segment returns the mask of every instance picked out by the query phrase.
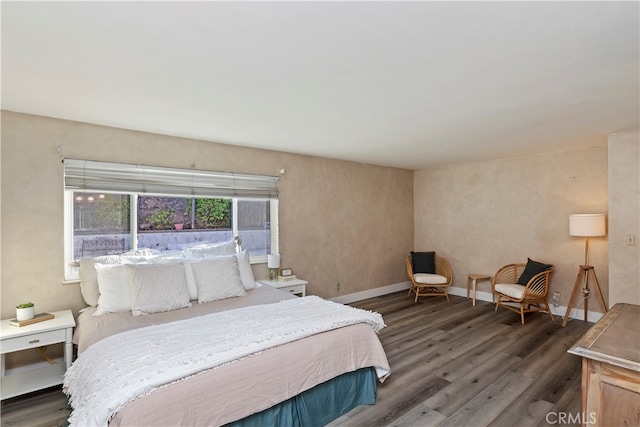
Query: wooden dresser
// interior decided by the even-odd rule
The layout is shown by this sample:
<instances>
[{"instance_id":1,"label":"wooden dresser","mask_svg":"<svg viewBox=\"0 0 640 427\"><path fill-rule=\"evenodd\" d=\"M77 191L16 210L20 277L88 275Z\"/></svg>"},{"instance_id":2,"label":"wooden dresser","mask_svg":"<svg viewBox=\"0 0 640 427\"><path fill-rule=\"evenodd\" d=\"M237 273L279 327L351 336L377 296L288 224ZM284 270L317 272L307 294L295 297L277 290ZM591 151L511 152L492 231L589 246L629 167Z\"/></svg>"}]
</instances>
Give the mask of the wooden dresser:
<instances>
[{"instance_id":1,"label":"wooden dresser","mask_svg":"<svg viewBox=\"0 0 640 427\"><path fill-rule=\"evenodd\" d=\"M640 306L629 304L617 304L584 335L568 352L582 357L582 408L581 421L583 426L640 426Z\"/></svg>"}]
</instances>

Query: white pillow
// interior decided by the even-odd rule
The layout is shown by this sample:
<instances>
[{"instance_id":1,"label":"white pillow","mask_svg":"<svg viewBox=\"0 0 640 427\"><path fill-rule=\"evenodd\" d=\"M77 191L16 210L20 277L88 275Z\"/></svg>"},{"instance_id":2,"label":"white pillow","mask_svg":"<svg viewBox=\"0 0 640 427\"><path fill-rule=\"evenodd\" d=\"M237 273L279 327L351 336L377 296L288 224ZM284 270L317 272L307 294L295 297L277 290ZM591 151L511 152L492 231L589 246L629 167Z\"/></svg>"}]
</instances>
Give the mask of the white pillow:
<instances>
[{"instance_id":1,"label":"white pillow","mask_svg":"<svg viewBox=\"0 0 640 427\"><path fill-rule=\"evenodd\" d=\"M96 310L93 316L98 316L106 313L131 311L131 303L126 264L121 264L111 265L96 263L95 267L97 274L97 280L100 293Z\"/></svg>"},{"instance_id":2,"label":"white pillow","mask_svg":"<svg viewBox=\"0 0 640 427\"><path fill-rule=\"evenodd\" d=\"M136 250L131 250L120 254L120 256L128 257L129 256L137 256L150 257L158 254L159 253L155 250L148 248L139 248Z\"/></svg>"},{"instance_id":3,"label":"white pillow","mask_svg":"<svg viewBox=\"0 0 640 427\"><path fill-rule=\"evenodd\" d=\"M197 289L199 303L203 303L233 297L247 295L240 277L237 257L233 255L208 258L191 264L192 269Z\"/></svg>"},{"instance_id":4,"label":"white pillow","mask_svg":"<svg viewBox=\"0 0 640 427\"><path fill-rule=\"evenodd\" d=\"M238 262L239 272L242 283L245 290L253 289L256 287L256 283L254 274L250 264L250 259L249 254L247 250L244 250L236 254Z\"/></svg>"},{"instance_id":5,"label":"white pillow","mask_svg":"<svg viewBox=\"0 0 640 427\"><path fill-rule=\"evenodd\" d=\"M198 293L193 271L192 267L192 263L197 262L197 261L193 259L189 259L184 262L186 278L187 285L190 297L190 300L194 300L198 299Z\"/></svg>"},{"instance_id":6,"label":"white pillow","mask_svg":"<svg viewBox=\"0 0 640 427\"><path fill-rule=\"evenodd\" d=\"M186 281L190 297L190 300L197 300L197 289L190 264L198 261L201 259L187 259L182 256L173 256L158 256L150 259L150 263L161 264L171 264L180 263L184 265L185 269Z\"/></svg>"},{"instance_id":7,"label":"white pillow","mask_svg":"<svg viewBox=\"0 0 640 427\"><path fill-rule=\"evenodd\" d=\"M185 256L188 258L203 258L206 256L234 255L237 251L237 244L235 240L230 240L232 241L212 244L203 244L190 247L184 249Z\"/></svg>"},{"instance_id":8,"label":"white pillow","mask_svg":"<svg viewBox=\"0 0 640 427\"><path fill-rule=\"evenodd\" d=\"M79 262L80 266L79 270L80 278L80 288L84 301L90 306L96 306L100 295L97 278L97 272L95 266L96 263L105 264L119 264L121 263L119 255L108 255L81 259Z\"/></svg>"},{"instance_id":9,"label":"white pillow","mask_svg":"<svg viewBox=\"0 0 640 427\"><path fill-rule=\"evenodd\" d=\"M125 264L126 263L136 263L148 261L148 259L154 256L154 252L150 249L140 249L138 250L134 250L130 251L120 254L121 263Z\"/></svg>"},{"instance_id":10,"label":"white pillow","mask_svg":"<svg viewBox=\"0 0 640 427\"><path fill-rule=\"evenodd\" d=\"M186 255L181 251L167 251L149 258L149 261L156 263L169 263L176 260L184 260Z\"/></svg>"},{"instance_id":11,"label":"white pillow","mask_svg":"<svg viewBox=\"0 0 640 427\"><path fill-rule=\"evenodd\" d=\"M136 316L169 311L191 306L187 285L184 265L180 263L172 264L145 264L127 265L132 315Z\"/></svg>"}]
</instances>

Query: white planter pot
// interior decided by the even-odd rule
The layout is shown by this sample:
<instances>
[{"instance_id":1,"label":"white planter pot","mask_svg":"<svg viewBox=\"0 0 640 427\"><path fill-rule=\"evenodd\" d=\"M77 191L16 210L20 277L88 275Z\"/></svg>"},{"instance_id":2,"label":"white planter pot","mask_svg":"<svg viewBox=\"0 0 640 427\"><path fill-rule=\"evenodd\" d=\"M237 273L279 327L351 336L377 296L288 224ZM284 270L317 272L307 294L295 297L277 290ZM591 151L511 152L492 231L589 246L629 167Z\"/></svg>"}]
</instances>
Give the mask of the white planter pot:
<instances>
[{"instance_id":1,"label":"white planter pot","mask_svg":"<svg viewBox=\"0 0 640 427\"><path fill-rule=\"evenodd\" d=\"M16 311L16 315L17 321L21 321L28 320L34 318L35 314L35 312L34 307L29 307L27 308L17 308Z\"/></svg>"}]
</instances>

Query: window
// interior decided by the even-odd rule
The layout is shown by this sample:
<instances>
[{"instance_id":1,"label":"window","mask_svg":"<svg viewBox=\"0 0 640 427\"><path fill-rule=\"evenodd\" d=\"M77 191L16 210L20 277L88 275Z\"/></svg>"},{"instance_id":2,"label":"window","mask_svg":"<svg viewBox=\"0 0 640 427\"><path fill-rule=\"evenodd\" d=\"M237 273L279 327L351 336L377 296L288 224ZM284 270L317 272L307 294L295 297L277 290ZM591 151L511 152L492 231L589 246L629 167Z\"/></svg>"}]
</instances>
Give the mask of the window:
<instances>
[{"instance_id":1,"label":"window","mask_svg":"<svg viewBox=\"0 0 640 427\"><path fill-rule=\"evenodd\" d=\"M132 250L150 249L158 253L176 251L195 244L227 241L239 235L243 248L249 251L252 262L266 262L267 254L278 251L277 192L277 178L129 165L65 159L65 280L77 280L78 274L75 261L83 258L120 253Z\"/></svg>"}]
</instances>

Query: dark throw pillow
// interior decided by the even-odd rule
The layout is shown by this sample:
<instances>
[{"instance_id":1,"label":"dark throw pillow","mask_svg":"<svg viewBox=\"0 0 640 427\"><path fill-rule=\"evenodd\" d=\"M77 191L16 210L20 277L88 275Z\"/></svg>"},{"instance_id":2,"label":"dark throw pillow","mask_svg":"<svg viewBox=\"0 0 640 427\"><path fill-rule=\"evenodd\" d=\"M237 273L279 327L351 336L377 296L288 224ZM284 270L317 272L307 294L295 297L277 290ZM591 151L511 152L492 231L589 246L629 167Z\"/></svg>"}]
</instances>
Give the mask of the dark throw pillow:
<instances>
[{"instance_id":1,"label":"dark throw pillow","mask_svg":"<svg viewBox=\"0 0 640 427\"><path fill-rule=\"evenodd\" d=\"M535 261L528 258L528 261L523 272L516 283L526 286L529 281L536 275L544 271L551 269L553 266L549 264L546 264Z\"/></svg>"},{"instance_id":2,"label":"dark throw pillow","mask_svg":"<svg viewBox=\"0 0 640 427\"><path fill-rule=\"evenodd\" d=\"M435 252L411 252L412 264L412 269L414 274L420 273L424 273L435 274Z\"/></svg>"}]
</instances>

